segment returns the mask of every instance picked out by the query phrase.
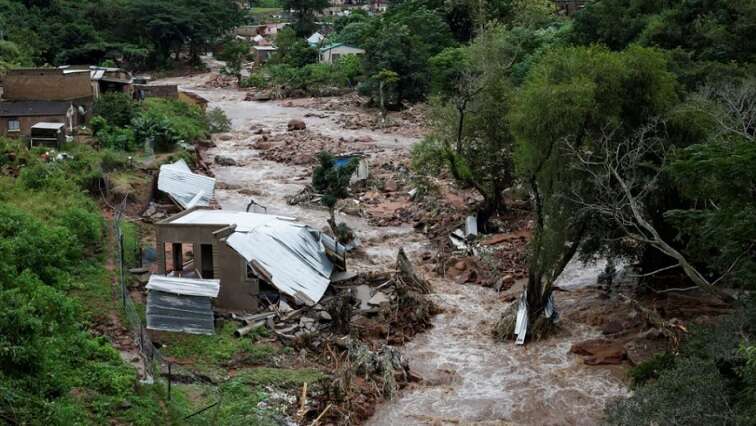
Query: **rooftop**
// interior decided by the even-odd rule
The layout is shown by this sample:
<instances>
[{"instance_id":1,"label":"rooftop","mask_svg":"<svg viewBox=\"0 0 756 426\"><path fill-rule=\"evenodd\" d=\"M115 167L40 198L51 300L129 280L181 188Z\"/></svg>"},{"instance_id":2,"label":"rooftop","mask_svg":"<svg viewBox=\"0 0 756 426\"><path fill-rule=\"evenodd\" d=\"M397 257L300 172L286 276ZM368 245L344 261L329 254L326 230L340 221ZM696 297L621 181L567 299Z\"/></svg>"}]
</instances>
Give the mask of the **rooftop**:
<instances>
[{"instance_id":1,"label":"rooftop","mask_svg":"<svg viewBox=\"0 0 756 426\"><path fill-rule=\"evenodd\" d=\"M5 102L0 102L0 117L38 116L48 116L65 115L71 106L71 102L61 101L7 101Z\"/></svg>"}]
</instances>

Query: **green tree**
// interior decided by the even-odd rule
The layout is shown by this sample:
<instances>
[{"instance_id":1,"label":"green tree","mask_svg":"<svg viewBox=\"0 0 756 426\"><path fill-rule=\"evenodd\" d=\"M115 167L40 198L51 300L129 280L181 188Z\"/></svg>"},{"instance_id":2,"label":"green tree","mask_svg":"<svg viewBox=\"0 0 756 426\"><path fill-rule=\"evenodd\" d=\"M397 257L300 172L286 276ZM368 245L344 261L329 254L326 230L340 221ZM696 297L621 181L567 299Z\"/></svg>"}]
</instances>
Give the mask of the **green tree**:
<instances>
[{"instance_id":1,"label":"green tree","mask_svg":"<svg viewBox=\"0 0 756 426\"><path fill-rule=\"evenodd\" d=\"M292 28L286 27L277 33L276 40L276 44L277 50L271 59L270 63L275 64L284 64L292 67L299 68L304 67L305 65L317 62L318 58L318 51L307 44L306 40L298 36Z\"/></svg>"},{"instance_id":2,"label":"green tree","mask_svg":"<svg viewBox=\"0 0 756 426\"><path fill-rule=\"evenodd\" d=\"M93 108L93 115L102 117L110 125L120 127L124 127L130 124L136 113L135 103L127 93L116 92L102 94L95 102Z\"/></svg>"},{"instance_id":3,"label":"green tree","mask_svg":"<svg viewBox=\"0 0 756 426\"><path fill-rule=\"evenodd\" d=\"M330 216L328 221L329 225L336 236L343 234L340 230L335 218L335 207L338 200L348 197L349 193L348 189L351 177L354 173L359 163L354 159L347 163L342 165L337 164L335 157L328 152L323 151L318 154L318 159L319 163L314 170L312 183L315 190L322 194L322 204L328 208Z\"/></svg>"},{"instance_id":4,"label":"green tree","mask_svg":"<svg viewBox=\"0 0 756 426\"><path fill-rule=\"evenodd\" d=\"M281 7L285 10L292 11L294 16L294 21L292 26L296 35L301 38L306 38L318 29L315 20L315 16L330 5L328 0L281 0Z\"/></svg>"},{"instance_id":5,"label":"green tree","mask_svg":"<svg viewBox=\"0 0 756 426\"><path fill-rule=\"evenodd\" d=\"M530 327L547 326L543 319L544 309L555 280L578 251L587 256L603 249L621 249L612 244L621 233L613 224L582 211L576 197L588 203L596 195L592 186L586 183L590 177L569 166L574 159L567 147L580 151L591 150L594 143L604 140L609 130L613 128L609 142L610 146L623 140L654 117L663 116L677 102L676 83L663 54L657 50L634 47L620 53L613 53L602 47L556 48L546 53L533 69L519 93L509 116L517 143L516 158L519 176L531 187L536 218L529 265L529 275L526 293ZM669 229L663 223L663 217L655 216L650 219L660 229ZM651 203L651 211L658 211Z\"/></svg>"},{"instance_id":6,"label":"green tree","mask_svg":"<svg viewBox=\"0 0 756 426\"><path fill-rule=\"evenodd\" d=\"M447 25L439 15L424 8L415 9L401 8L376 21L364 45L366 52L363 63L366 76L376 75L384 69L395 72L399 78L392 101L397 105L404 101L416 101L423 99L429 88L430 79L428 62L431 57L455 43ZM378 81L370 79L363 86L361 90L371 95L375 102L379 91Z\"/></svg>"},{"instance_id":7,"label":"green tree","mask_svg":"<svg viewBox=\"0 0 756 426\"><path fill-rule=\"evenodd\" d=\"M227 62L223 70L226 74L233 75L237 80L237 84L241 84L242 74L242 68L249 52L249 44L243 41L237 40L227 40L224 45L222 53L218 56L218 58Z\"/></svg>"}]
</instances>

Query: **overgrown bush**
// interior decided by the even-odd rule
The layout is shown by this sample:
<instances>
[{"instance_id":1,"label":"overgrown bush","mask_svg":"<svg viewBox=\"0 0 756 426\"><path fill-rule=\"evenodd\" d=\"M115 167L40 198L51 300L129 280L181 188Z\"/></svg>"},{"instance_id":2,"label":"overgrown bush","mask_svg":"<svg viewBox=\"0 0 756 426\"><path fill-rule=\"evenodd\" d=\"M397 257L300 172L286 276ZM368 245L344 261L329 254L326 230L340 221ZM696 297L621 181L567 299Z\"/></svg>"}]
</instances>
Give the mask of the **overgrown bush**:
<instances>
[{"instance_id":1,"label":"overgrown bush","mask_svg":"<svg viewBox=\"0 0 756 426\"><path fill-rule=\"evenodd\" d=\"M631 373L636 389L632 397L612 402L607 407L607 423L614 425L693 424L722 425L739 424L754 424L756 420L756 362L756 351L748 343L752 336L752 325L749 321L756 311L756 304L748 301L737 313L723 318L717 325L693 327L689 336L680 349L679 355L660 354L634 368Z\"/></svg>"},{"instance_id":2,"label":"overgrown bush","mask_svg":"<svg viewBox=\"0 0 756 426\"><path fill-rule=\"evenodd\" d=\"M107 92L98 97L93 106L93 114L103 118L110 126L123 127L129 125L131 121L134 117L136 112L135 103L127 93L119 92Z\"/></svg>"},{"instance_id":3,"label":"overgrown bush","mask_svg":"<svg viewBox=\"0 0 756 426\"><path fill-rule=\"evenodd\" d=\"M211 133L220 133L227 132L231 130L231 122L222 109L218 108L213 108L206 112L206 118L208 125L208 131Z\"/></svg>"},{"instance_id":4,"label":"overgrown bush","mask_svg":"<svg viewBox=\"0 0 756 426\"><path fill-rule=\"evenodd\" d=\"M202 111L198 108L179 101L155 98L151 98L144 101L142 112L131 122L137 142L152 141L156 149L160 151L171 151L179 141L183 141L189 143L207 136L208 124Z\"/></svg>"}]
</instances>

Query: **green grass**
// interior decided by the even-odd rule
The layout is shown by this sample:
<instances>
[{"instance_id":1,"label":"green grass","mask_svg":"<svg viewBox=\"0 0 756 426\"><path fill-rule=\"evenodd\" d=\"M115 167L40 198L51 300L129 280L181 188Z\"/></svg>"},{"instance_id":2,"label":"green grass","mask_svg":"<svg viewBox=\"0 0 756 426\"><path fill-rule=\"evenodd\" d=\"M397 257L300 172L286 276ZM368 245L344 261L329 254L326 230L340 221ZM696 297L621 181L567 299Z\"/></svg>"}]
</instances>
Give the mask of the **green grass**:
<instances>
[{"instance_id":1,"label":"green grass","mask_svg":"<svg viewBox=\"0 0 756 426\"><path fill-rule=\"evenodd\" d=\"M254 343L256 338L266 333L266 329L259 329L253 334L238 338L233 335L234 331L238 328L238 323L228 322L221 329L217 330L215 335L195 335L179 333L162 333L161 338L162 347L160 352L165 356L172 357L184 363L191 363L196 370L203 372L214 372L219 368L227 365L232 361L238 361L243 364L248 365L263 364L270 361L273 356L278 353L278 349L271 345Z\"/></svg>"},{"instance_id":2,"label":"green grass","mask_svg":"<svg viewBox=\"0 0 756 426\"><path fill-rule=\"evenodd\" d=\"M250 14L253 16L260 16L280 14L282 13L282 9L279 7L255 7L250 10Z\"/></svg>"}]
</instances>

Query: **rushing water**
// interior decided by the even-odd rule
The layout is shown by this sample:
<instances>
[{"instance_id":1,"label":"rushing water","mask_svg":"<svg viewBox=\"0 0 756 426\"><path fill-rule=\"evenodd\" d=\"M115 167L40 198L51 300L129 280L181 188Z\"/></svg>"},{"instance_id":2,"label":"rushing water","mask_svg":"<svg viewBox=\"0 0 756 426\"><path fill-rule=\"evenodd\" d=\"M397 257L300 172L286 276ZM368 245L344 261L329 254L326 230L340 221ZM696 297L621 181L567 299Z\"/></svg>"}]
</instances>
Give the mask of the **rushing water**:
<instances>
[{"instance_id":1,"label":"rushing water","mask_svg":"<svg viewBox=\"0 0 756 426\"><path fill-rule=\"evenodd\" d=\"M569 331L543 342L531 343L526 346L495 342L490 335L491 328L505 306L493 290L472 285L459 285L436 277L433 281L434 299L445 311L433 319L433 328L401 348L413 370L423 377L423 382L401 392L397 398L381 405L369 424L378 425L501 423L532 424L597 424L607 399L627 394L624 385L609 370L599 367L586 367L569 350L571 343L599 335L597 330L578 324L564 324ZM331 117L305 116L307 112L318 112L302 107L284 107L275 102L243 102L240 91L225 89L197 89L206 76L170 80L209 98L212 107L221 107L231 119L234 130L232 140L219 140L209 154L228 156L240 162L241 167L213 167L218 181L237 189L219 189L215 196L225 209L243 210L251 198L268 208L268 212L292 216L315 226L323 226L327 216L326 211L287 205L283 197L296 193L309 181L310 169L263 160L255 149L250 126L261 125L276 132L285 131L286 123L293 118L304 119L309 130L336 137L370 136L381 149L407 151L415 140L365 129L347 130L340 128ZM362 218L340 217L352 227L363 241L365 254L349 262L352 268L361 270L382 268L393 263L398 248L403 245L411 253L429 249L428 240L408 226L372 227ZM568 310L586 294L578 289L594 283L600 267L570 264L561 279L560 286L574 291L557 293L556 302L559 310Z\"/></svg>"}]
</instances>

